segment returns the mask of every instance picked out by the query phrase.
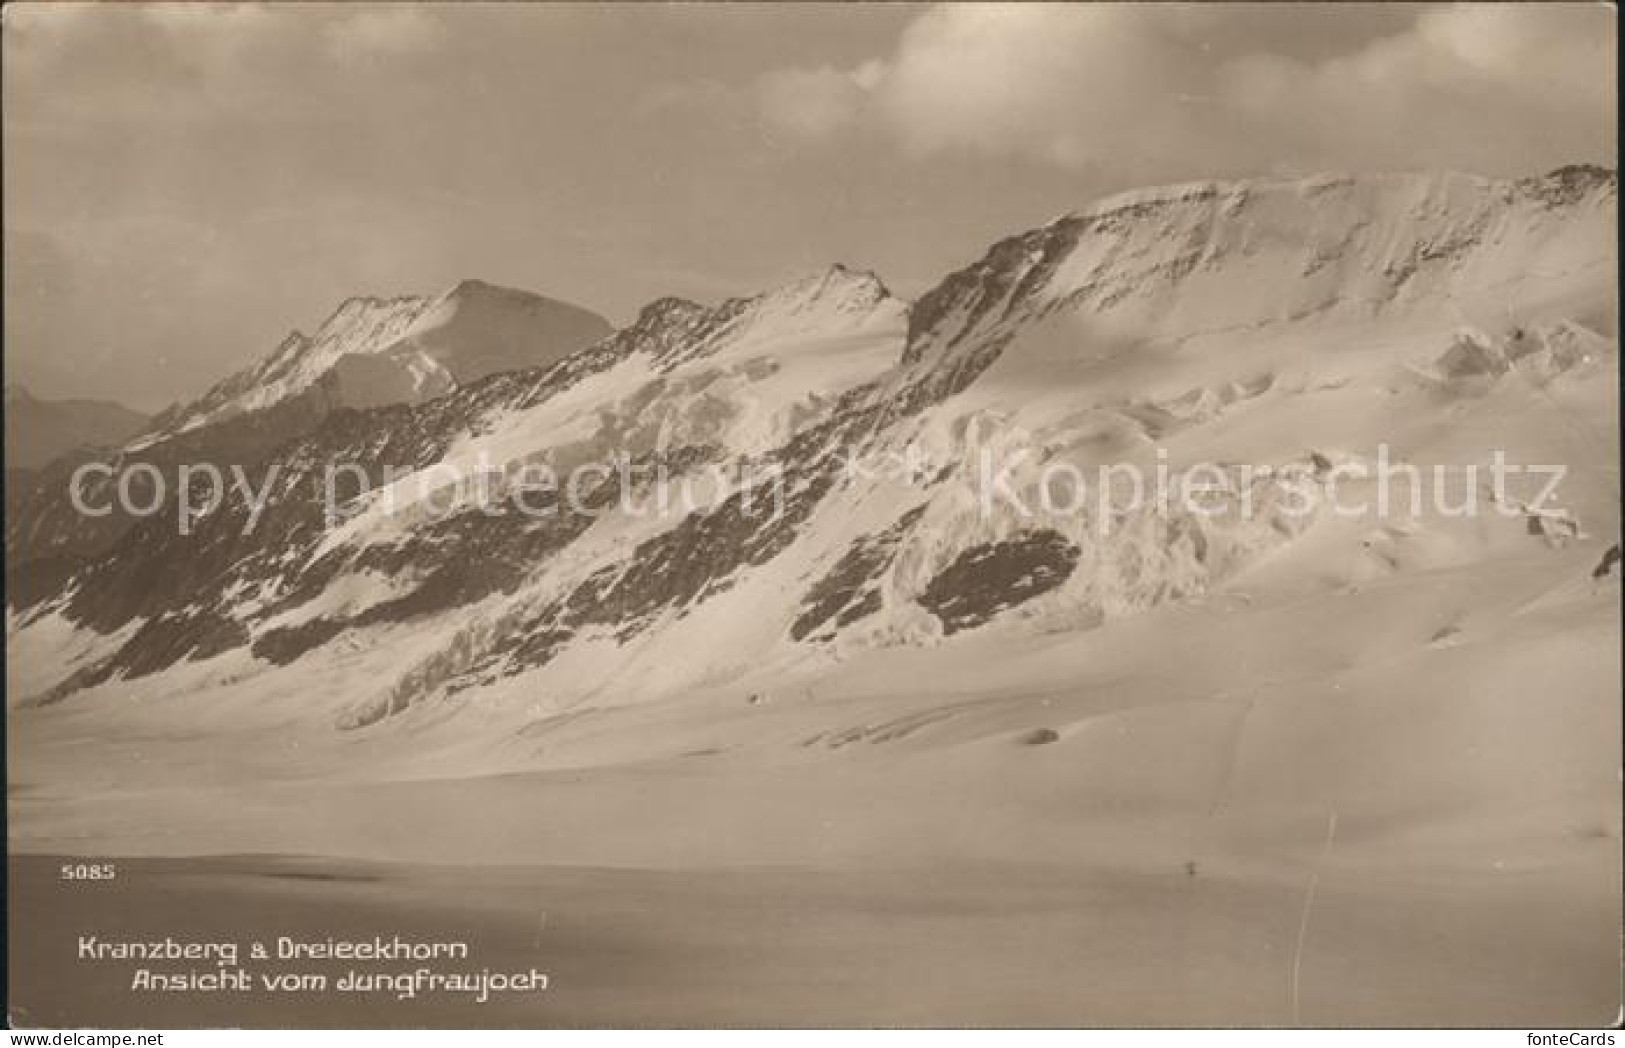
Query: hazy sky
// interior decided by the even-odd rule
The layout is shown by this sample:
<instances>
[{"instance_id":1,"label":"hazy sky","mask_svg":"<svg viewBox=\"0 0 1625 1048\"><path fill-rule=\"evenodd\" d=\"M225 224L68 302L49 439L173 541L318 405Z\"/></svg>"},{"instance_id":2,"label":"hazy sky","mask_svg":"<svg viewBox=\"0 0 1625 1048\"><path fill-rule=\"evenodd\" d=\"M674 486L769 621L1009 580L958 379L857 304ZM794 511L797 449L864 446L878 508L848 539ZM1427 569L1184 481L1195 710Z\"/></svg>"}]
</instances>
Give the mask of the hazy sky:
<instances>
[{"instance_id":1,"label":"hazy sky","mask_svg":"<svg viewBox=\"0 0 1625 1048\"><path fill-rule=\"evenodd\" d=\"M346 295L439 291L467 275L526 288L593 308L619 324L663 293L709 301L764 289L836 260L875 270L901 294L916 294L999 238L1128 186L1264 173L1445 167L1496 175L1534 174L1568 162L1615 163L1614 11L1604 6L1091 6L319 5L281 6L7 6L4 11L5 375L44 396L104 396L152 410L270 351L288 328L312 329Z\"/></svg>"}]
</instances>

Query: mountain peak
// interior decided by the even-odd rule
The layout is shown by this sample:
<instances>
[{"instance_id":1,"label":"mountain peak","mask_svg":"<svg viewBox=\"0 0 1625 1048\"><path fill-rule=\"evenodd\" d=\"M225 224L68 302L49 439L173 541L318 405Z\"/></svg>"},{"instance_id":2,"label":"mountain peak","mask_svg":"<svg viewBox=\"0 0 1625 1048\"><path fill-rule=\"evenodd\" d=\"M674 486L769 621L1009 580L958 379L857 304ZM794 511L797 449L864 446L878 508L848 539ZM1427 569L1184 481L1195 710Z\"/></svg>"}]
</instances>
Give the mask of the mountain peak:
<instances>
[{"instance_id":1,"label":"mountain peak","mask_svg":"<svg viewBox=\"0 0 1625 1048\"><path fill-rule=\"evenodd\" d=\"M675 296L665 296L648 303L640 309L632 327L637 328L645 328L668 322L677 317L691 317L707 311L709 307L693 301Z\"/></svg>"},{"instance_id":2,"label":"mountain peak","mask_svg":"<svg viewBox=\"0 0 1625 1048\"><path fill-rule=\"evenodd\" d=\"M451 290L450 294L454 295L463 294L474 294L494 292L507 292L511 293L514 289L499 286L478 278L469 277L459 281Z\"/></svg>"},{"instance_id":3,"label":"mountain peak","mask_svg":"<svg viewBox=\"0 0 1625 1048\"><path fill-rule=\"evenodd\" d=\"M1553 206L1566 206L1577 202L1593 191L1616 188L1617 172L1611 169L1592 164L1575 164L1560 167L1542 176L1522 180L1517 184L1519 188Z\"/></svg>"},{"instance_id":4,"label":"mountain peak","mask_svg":"<svg viewBox=\"0 0 1625 1048\"><path fill-rule=\"evenodd\" d=\"M497 284L478 278L464 278L441 296L441 300L474 300L483 299L525 301L552 301L544 296L522 289Z\"/></svg>"},{"instance_id":5,"label":"mountain peak","mask_svg":"<svg viewBox=\"0 0 1625 1048\"><path fill-rule=\"evenodd\" d=\"M753 301L762 310L803 312L829 309L839 313L861 313L871 311L893 296L885 284L872 272L850 268L838 261L819 271L757 296Z\"/></svg>"},{"instance_id":6,"label":"mountain peak","mask_svg":"<svg viewBox=\"0 0 1625 1048\"><path fill-rule=\"evenodd\" d=\"M826 272L829 283L837 285L847 285L872 289L880 299L894 297L891 291L882 278L872 270L858 267L850 267L838 261L831 264Z\"/></svg>"},{"instance_id":7,"label":"mountain peak","mask_svg":"<svg viewBox=\"0 0 1625 1048\"><path fill-rule=\"evenodd\" d=\"M476 279L464 279L439 297L358 295L344 299L310 337L295 329L263 360L222 380L195 402L159 418L147 442L269 406L308 391L343 362L346 370L339 377L344 403L359 406L424 399L495 372L548 364L611 333L610 325L595 313L560 301ZM362 358L376 358L377 366L356 363Z\"/></svg>"}]
</instances>

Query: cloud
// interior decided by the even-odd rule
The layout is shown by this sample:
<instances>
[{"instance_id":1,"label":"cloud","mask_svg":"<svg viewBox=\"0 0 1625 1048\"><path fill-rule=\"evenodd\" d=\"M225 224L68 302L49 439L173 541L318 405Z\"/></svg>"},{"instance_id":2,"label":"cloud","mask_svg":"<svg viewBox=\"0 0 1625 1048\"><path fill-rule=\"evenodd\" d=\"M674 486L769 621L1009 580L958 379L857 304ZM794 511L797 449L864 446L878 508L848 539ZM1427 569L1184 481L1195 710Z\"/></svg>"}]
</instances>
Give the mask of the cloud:
<instances>
[{"instance_id":1,"label":"cloud","mask_svg":"<svg viewBox=\"0 0 1625 1048\"><path fill-rule=\"evenodd\" d=\"M1343 135L1380 156L1393 157L1412 149L1426 158L1457 159L1458 166L1505 167L1512 157L1542 158L1611 160L1615 150L1617 61L1613 46L1613 16L1599 8L1484 5L1425 12L1411 33L1385 39L1358 53L1310 67L1278 67L1257 59L1237 61L1226 73L1239 108L1263 122L1273 110L1285 134L1326 149L1332 135ZM1316 114L1328 113L1343 126L1335 132Z\"/></svg>"},{"instance_id":2,"label":"cloud","mask_svg":"<svg viewBox=\"0 0 1625 1048\"><path fill-rule=\"evenodd\" d=\"M1172 48L1155 32L1159 19L1121 6L939 7L909 27L880 84L879 108L906 146L918 152L957 149L1026 153L1069 164L1081 161L1088 145L1104 131L1123 139L1122 126L1161 113L1184 65L1170 61Z\"/></svg>"},{"instance_id":3,"label":"cloud","mask_svg":"<svg viewBox=\"0 0 1625 1048\"><path fill-rule=\"evenodd\" d=\"M438 18L421 7L384 6L364 9L327 26L327 37L330 53L339 58L362 56L397 56L427 51L436 46L445 34L445 27Z\"/></svg>"},{"instance_id":4,"label":"cloud","mask_svg":"<svg viewBox=\"0 0 1625 1048\"><path fill-rule=\"evenodd\" d=\"M419 7L396 5L338 6L318 3L293 5L194 3L115 4L66 2L59 4L25 4L6 7L4 49L7 88L28 96L23 108L35 119L58 114L95 122L99 116L118 120L243 109L274 103L277 109L297 108L297 102L320 91L292 91L290 85L308 85L354 75L356 59L398 59L434 50L448 32L440 14ZM319 110L326 102L318 97L310 108Z\"/></svg>"},{"instance_id":5,"label":"cloud","mask_svg":"<svg viewBox=\"0 0 1625 1048\"><path fill-rule=\"evenodd\" d=\"M841 70L825 67L813 70L791 69L772 72L762 77L757 87L763 118L769 125L799 138L814 139L824 138L855 121L885 72L885 68L877 61L864 64L854 70Z\"/></svg>"},{"instance_id":6,"label":"cloud","mask_svg":"<svg viewBox=\"0 0 1625 1048\"><path fill-rule=\"evenodd\" d=\"M738 120L747 113L746 101L737 90L722 80L710 77L673 82L662 82L644 89L634 100L633 109L636 115L647 118L694 117Z\"/></svg>"},{"instance_id":7,"label":"cloud","mask_svg":"<svg viewBox=\"0 0 1625 1048\"><path fill-rule=\"evenodd\" d=\"M1240 6L1220 9L1175 5L948 4L928 9L907 27L892 54L851 69L781 70L761 78L754 87L761 116L772 127L804 138L825 140L854 127L875 128L914 156L957 152L1023 158L1070 168L1125 172L1169 169L1191 174L1293 166L1346 168L1448 166L1504 173L1527 171L1546 163L1612 157L1615 147L1613 9L1587 5L1471 5L1410 9L1409 25L1364 36L1284 7Z\"/></svg>"}]
</instances>

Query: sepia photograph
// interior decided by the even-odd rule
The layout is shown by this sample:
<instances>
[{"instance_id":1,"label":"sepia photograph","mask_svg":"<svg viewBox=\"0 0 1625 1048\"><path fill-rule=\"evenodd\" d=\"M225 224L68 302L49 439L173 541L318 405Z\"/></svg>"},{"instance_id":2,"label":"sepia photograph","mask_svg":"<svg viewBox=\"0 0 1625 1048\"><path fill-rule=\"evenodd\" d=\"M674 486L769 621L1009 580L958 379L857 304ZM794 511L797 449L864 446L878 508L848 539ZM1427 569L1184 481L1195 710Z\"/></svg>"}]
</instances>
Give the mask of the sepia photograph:
<instances>
[{"instance_id":1,"label":"sepia photograph","mask_svg":"<svg viewBox=\"0 0 1625 1048\"><path fill-rule=\"evenodd\" d=\"M1613 1045L1622 1014L1622 697L1617 8L1603 3L17 2L3 8L6 1020L13 1031L130 1031L120 1040L9 1043L160 1045L193 1031L330 1031L679 1030L1519 1030L1505 1044Z\"/></svg>"}]
</instances>

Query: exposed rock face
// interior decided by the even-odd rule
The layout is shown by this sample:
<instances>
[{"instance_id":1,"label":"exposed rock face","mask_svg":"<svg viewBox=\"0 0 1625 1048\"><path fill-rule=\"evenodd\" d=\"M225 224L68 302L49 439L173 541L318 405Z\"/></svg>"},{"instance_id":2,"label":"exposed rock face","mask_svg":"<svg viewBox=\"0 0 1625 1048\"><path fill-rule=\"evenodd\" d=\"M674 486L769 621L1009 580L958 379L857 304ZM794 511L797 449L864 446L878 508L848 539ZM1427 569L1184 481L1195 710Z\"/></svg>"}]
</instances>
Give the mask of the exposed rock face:
<instances>
[{"instance_id":1,"label":"exposed rock face","mask_svg":"<svg viewBox=\"0 0 1625 1048\"><path fill-rule=\"evenodd\" d=\"M933 578L920 597L920 603L940 620L947 635L981 625L1001 612L1031 600L1063 584L1075 569L1081 551L1056 531L1040 530L998 542L976 546L963 551L943 572Z\"/></svg>"},{"instance_id":2,"label":"exposed rock face","mask_svg":"<svg viewBox=\"0 0 1625 1048\"><path fill-rule=\"evenodd\" d=\"M899 545L927 508L920 506L904 514L895 524L881 532L862 537L853 543L833 568L808 591L803 603L804 609L791 626L790 635L795 640L805 639L829 623L829 629L816 635L813 639L829 639L839 629L879 611L883 605L883 598L878 585L879 579L894 561Z\"/></svg>"}]
</instances>

